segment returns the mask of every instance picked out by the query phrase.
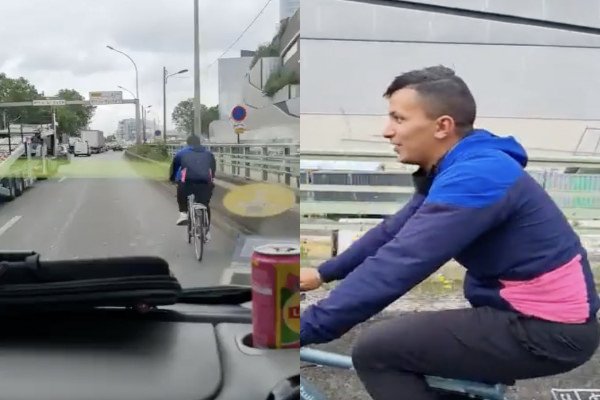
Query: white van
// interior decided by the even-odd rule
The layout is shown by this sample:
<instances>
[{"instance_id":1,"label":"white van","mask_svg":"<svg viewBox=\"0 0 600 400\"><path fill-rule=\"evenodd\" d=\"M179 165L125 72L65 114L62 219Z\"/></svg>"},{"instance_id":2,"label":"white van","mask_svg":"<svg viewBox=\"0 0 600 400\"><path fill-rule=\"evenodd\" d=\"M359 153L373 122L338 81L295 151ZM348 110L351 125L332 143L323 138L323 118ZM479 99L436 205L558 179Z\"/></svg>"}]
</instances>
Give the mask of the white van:
<instances>
[{"instance_id":1,"label":"white van","mask_svg":"<svg viewBox=\"0 0 600 400\"><path fill-rule=\"evenodd\" d=\"M74 156L76 157L82 155L89 156L87 157L91 156L91 151L89 146L87 142L81 141L77 141L76 143L75 141L74 152Z\"/></svg>"}]
</instances>

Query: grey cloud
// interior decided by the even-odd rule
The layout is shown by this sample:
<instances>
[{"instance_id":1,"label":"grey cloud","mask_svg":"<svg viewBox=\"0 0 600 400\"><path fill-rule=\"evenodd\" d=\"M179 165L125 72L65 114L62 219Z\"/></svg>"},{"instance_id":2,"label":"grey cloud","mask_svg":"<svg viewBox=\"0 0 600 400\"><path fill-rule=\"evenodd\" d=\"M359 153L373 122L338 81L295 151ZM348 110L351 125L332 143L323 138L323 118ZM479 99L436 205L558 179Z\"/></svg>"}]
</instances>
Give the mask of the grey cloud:
<instances>
[{"instance_id":1,"label":"grey cloud","mask_svg":"<svg viewBox=\"0 0 600 400\"><path fill-rule=\"evenodd\" d=\"M34 54L28 54L21 58L17 65L23 72L60 71L78 76L93 74L103 72L112 72L125 69L125 66L121 65L106 57L97 57L88 52L81 52L77 54L56 54L51 51L47 51Z\"/></svg>"},{"instance_id":2,"label":"grey cloud","mask_svg":"<svg viewBox=\"0 0 600 400\"><path fill-rule=\"evenodd\" d=\"M35 84L39 90L51 95L61 88L73 88L84 94L92 90L116 90L118 84L135 91L135 77L131 62L121 55L106 49L107 44L126 52L136 61L139 71L141 100L145 104L152 104L162 119L162 67L166 66L172 72L186 68L193 71L193 0L0 0L3 18L0 28L0 72L5 72L10 76L23 76ZM222 0L208 1L200 0L202 101L214 105L218 100L218 69L216 64L208 71L204 70L207 64L215 60L240 33L264 4L266 0ZM251 50L270 40L275 32L278 19L278 1L274 0L267 10L226 57L238 55L241 48ZM177 102L193 96L193 73L171 79L167 87L169 116ZM115 107L100 109L92 125L112 133L119 118L131 114L132 109Z\"/></svg>"},{"instance_id":3,"label":"grey cloud","mask_svg":"<svg viewBox=\"0 0 600 400\"><path fill-rule=\"evenodd\" d=\"M123 19L122 15L118 18L111 20L115 42L126 48L137 51L169 53L185 53L193 51L193 9L191 0L184 7L164 9L157 4L151 3L153 12L149 13L143 18ZM228 0L227 6L223 6L223 2L201 2L200 17L200 31L202 51L213 51L225 49L241 32L260 8L262 1L235 0ZM265 12L262 16L244 36L241 45L250 44L251 50L259 43L269 40L275 30L273 22L276 18L277 10L276 1Z\"/></svg>"}]
</instances>

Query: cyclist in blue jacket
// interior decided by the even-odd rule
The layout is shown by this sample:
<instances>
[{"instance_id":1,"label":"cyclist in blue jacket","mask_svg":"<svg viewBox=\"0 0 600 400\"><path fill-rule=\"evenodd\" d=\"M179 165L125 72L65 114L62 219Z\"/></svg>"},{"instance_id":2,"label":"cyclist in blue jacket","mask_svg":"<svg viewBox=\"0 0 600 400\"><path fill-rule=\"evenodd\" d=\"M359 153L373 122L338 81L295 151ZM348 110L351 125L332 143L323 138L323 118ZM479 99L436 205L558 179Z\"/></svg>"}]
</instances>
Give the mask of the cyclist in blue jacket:
<instances>
[{"instance_id":1,"label":"cyclist in blue jacket","mask_svg":"<svg viewBox=\"0 0 600 400\"><path fill-rule=\"evenodd\" d=\"M597 314L600 303L586 251L562 212L539 184L524 169L529 158L523 148L513 137L499 137L483 129L474 129L476 105L469 88L451 69L439 66L409 72L397 77L384 94L389 101L389 120L384 135L392 144L400 162L421 167L414 175L415 194L403 208L368 232L345 251L316 269L301 269L301 290L318 288L322 282L341 281L324 300L306 309L301 318L301 344L324 343L340 337L351 328L373 316L421 282L452 258L465 267L464 293L473 308L417 313L385 320L367 328L355 343L352 356L357 373L370 395L375 399L431 400L445 398L427 387L424 375L497 383L513 384L517 380L557 374L571 370L588 361L598 347L600 335Z\"/></svg>"},{"instance_id":2,"label":"cyclist in blue jacket","mask_svg":"<svg viewBox=\"0 0 600 400\"><path fill-rule=\"evenodd\" d=\"M188 216L188 207L187 198L190 194L194 194L196 202L202 204L207 207L208 218L210 222L210 209L209 204L212 197L214 186L214 176L216 168L216 161L214 155L206 147L202 146L198 136L191 134L187 139L187 146L178 152L173 159L171 166L170 181L177 183L177 200L180 213L180 217L177 221L178 226L187 224ZM206 238L209 239L209 231Z\"/></svg>"}]
</instances>

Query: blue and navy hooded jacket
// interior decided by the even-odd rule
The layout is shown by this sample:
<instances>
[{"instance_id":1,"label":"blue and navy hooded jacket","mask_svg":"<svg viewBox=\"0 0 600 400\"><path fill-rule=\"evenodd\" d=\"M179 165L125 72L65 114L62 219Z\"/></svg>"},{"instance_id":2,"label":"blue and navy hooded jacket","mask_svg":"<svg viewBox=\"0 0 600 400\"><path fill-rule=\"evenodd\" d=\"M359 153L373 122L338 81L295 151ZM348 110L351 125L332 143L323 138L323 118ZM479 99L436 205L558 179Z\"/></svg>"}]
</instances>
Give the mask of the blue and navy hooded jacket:
<instances>
[{"instance_id":1,"label":"blue and navy hooded jacket","mask_svg":"<svg viewBox=\"0 0 600 400\"><path fill-rule=\"evenodd\" d=\"M344 252L320 266L319 271L323 281L343 280L329 294L327 298L306 309L301 318L301 344L322 343L338 338L354 326L376 314L418 284L452 258L465 267L464 294L473 307L488 306L550 321L565 323L583 323L595 317L600 305L586 251L562 212L541 186L524 170L528 157L523 147L511 137L498 137L484 130L473 130L447 153L428 177L415 173L416 193L400 211L369 231Z\"/></svg>"},{"instance_id":2,"label":"blue and navy hooded jacket","mask_svg":"<svg viewBox=\"0 0 600 400\"><path fill-rule=\"evenodd\" d=\"M203 146L186 146L177 153L172 161L170 175L170 181L179 182L185 181L195 183L212 183L216 169L216 161L213 153Z\"/></svg>"}]
</instances>

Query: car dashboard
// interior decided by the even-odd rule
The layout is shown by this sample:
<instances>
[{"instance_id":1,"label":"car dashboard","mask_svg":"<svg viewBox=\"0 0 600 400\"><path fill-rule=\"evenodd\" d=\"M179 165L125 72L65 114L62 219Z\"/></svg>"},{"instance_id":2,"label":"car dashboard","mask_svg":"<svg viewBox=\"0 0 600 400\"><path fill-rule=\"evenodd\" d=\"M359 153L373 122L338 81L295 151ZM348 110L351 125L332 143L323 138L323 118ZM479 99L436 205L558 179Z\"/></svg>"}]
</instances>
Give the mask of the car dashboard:
<instances>
[{"instance_id":1,"label":"car dashboard","mask_svg":"<svg viewBox=\"0 0 600 400\"><path fill-rule=\"evenodd\" d=\"M258 349L251 346L251 310L238 306L204 306L179 304L142 313L132 310L114 309L62 312L49 312L26 315L3 315L0 345L0 400L208 400L265 400L278 399L272 392L283 382L294 382L299 376L299 349Z\"/></svg>"}]
</instances>

